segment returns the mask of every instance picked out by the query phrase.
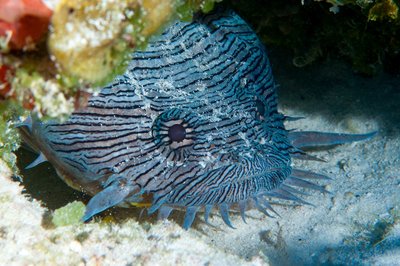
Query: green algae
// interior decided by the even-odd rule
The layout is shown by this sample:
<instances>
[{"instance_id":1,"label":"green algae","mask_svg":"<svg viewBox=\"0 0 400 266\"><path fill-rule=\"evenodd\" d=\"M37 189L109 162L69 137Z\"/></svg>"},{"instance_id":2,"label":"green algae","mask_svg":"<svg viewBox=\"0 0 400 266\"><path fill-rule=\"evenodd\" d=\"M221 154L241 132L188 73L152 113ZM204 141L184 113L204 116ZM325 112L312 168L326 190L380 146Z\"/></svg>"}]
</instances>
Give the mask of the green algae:
<instances>
[{"instance_id":1,"label":"green algae","mask_svg":"<svg viewBox=\"0 0 400 266\"><path fill-rule=\"evenodd\" d=\"M74 201L54 211L52 219L52 222L56 227L72 225L75 225L83 223L81 219L83 217L85 210L85 206L82 202L78 201Z\"/></svg>"},{"instance_id":2,"label":"green algae","mask_svg":"<svg viewBox=\"0 0 400 266\"><path fill-rule=\"evenodd\" d=\"M392 20L396 20L398 17L398 5L392 0L381 0L383 1L379 1L372 6L369 11L368 15L368 19L372 21L383 20L387 19Z\"/></svg>"},{"instance_id":3,"label":"green algae","mask_svg":"<svg viewBox=\"0 0 400 266\"><path fill-rule=\"evenodd\" d=\"M220 2L223 0L190 0L186 1L178 1L177 4L177 9L176 7L178 18L183 21L191 21L194 14L196 12L200 10L205 13L207 13L211 11L214 7L216 2Z\"/></svg>"},{"instance_id":4,"label":"green algae","mask_svg":"<svg viewBox=\"0 0 400 266\"><path fill-rule=\"evenodd\" d=\"M11 102L8 102L4 104L0 103L0 160L4 161L10 169L12 169L14 173L18 173L18 170L16 166L16 155L13 153L20 147L20 139L12 121L14 119L20 114L22 113L20 109L15 106L15 103Z\"/></svg>"}]
</instances>

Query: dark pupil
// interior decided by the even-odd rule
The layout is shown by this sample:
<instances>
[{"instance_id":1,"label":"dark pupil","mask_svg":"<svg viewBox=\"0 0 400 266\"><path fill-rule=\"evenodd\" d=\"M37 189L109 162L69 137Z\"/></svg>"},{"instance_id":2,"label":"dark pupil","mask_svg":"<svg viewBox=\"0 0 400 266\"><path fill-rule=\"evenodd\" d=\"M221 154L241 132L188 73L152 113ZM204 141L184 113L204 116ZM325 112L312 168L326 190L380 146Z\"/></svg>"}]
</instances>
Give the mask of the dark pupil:
<instances>
[{"instance_id":1,"label":"dark pupil","mask_svg":"<svg viewBox=\"0 0 400 266\"><path fill-rule=\"evenodd\" d=\"M264 115L265 111L265 107L262 101L260 100L256 100L256 106L257 110L260 115Z\"/></svg>"},{"instance_id":2,"label":"dark pupil","mask_svg":"<svg viewBox=\"0 0 400 266\"><path fill-rule=\"evenodd\" d=\"M186 132L185 128L181 125L180 124L176 124L172 126L171 126L168 131L168 135L171 141L175 141L179 142L184 140L186 136Z\"/></svg>"}]
</instances>

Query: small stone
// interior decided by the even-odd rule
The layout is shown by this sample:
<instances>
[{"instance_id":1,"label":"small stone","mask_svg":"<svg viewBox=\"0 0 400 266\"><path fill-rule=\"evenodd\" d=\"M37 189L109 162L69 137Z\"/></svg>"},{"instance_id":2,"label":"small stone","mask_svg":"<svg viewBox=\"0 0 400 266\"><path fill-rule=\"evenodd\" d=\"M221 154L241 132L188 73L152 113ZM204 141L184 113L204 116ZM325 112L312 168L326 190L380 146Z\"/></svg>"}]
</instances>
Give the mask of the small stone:
<instances>
[{"instance_id":1,"label":"small stone","mask_svg":"<svg viewBox=\"0 0 400 266\"><path fill-rule=\"evenodd\" d=\"M344 159L341 160L337 163L339 168L344 171L346 171L348 168L348 161Z\"/></svg>"},{"instance_id":2,"label":"small stone","mask_svg":"<svg viewBox=\"0 0 400 266\"><path fill-rule=\"evenodd\" d=\"M78 253L80 253L82 250L82 245L77 241L73 241L71 242L69 247L71 251Z\"/></svg>"},{"instance_id":3,"label":"small stone","mask_svg":"<svg viewBox=\"0 0 400 266\"><path fill-rule=\"evenodd\" d=\"M354 193L352 192L345 192L344 195L345 200L346 199L350 199L354 198Z\"/></svg>"}]
</instances>

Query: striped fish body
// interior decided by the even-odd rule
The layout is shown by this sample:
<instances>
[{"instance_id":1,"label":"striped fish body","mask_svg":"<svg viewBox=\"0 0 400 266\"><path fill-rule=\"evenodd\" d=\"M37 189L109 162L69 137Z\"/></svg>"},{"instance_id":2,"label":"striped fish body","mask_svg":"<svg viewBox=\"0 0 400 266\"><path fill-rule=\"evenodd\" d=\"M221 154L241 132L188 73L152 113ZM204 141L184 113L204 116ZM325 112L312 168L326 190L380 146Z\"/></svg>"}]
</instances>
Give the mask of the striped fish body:
<instances>
[{"instance_id":1,"label":"striped fish body","mask_svg":"<svg viewBox=\"0 0 400 266\"><path fill-rule=\"evenodd\" d=\"M24 135L28 142L42 153L54 166L61 177L74 188L84 190L94 196L88 204L84 220L112 206L141 201L144 194L152 195L150 211L160 210L160 217L167 217L172 208L185 207L187 211L184 223L185 228L190 226L197 210L204 206L207 218L212 206L219 207L223 219L230 226L228 211L231 204L239 204L242 213L251 202L265 212L272 209L263 197L280 195L281 199L299 199L290 193L285 182L293 174L290 156L300 151L291 144L296 140L301 144L305 142L305 135L291 137L283 127L284 116L277 111L276 89L267 55L263 46L251 28L237 15L230 10L197 17L191 23L177 22L149 45L146 51L134 53L128 71L90 99L87 108L76 112L65 123L34 121L30 133Z\"/></svg>"}]
</instances>

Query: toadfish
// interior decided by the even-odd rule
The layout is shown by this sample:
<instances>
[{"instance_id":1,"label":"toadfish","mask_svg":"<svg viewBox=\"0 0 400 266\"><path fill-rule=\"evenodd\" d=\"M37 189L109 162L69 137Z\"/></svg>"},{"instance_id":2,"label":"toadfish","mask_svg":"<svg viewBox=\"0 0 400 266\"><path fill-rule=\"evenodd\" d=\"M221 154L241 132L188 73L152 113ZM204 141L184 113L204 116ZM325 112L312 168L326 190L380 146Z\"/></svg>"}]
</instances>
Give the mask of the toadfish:
<instances>
[{"instance_id":1,"label":"toadfish","mask_svg":"<svg viewBox=\"0 0 400 266\"><path fill-rule=\"evenodd\" d=\"M269 200L275 198L306 203L300 196L303 188L326 192L324 188L311 181L329 178L324 175L292 167L292 159L314 159L301 148L342 144L371 138L376 133L358 134L345 134L297 131L286 131L283 121L291 119L278 112L276 87L265 48L249 25L231 10L196 16L192 22L177 22L149 44L146 50L133 53L130 64L126 72L89 99L87 107L73 113L67 121L62 123L55 121L42 122L34 117L21 125L22 136L27 143L41 154L29 167L47 160L54 166L59 176L71 187L84 191L93 196L87 205L83 220L87 221L95 215L111 207L135 204L147 204L149 214L158 211L159 218L167 218L173 209L185 209L183 228L190 228L198 211L202 211L207 222L212 208L218 208L224 222L230 227L229 210L233 207L238 208L243 218L247 209L253 206L268 216L275 212Z\"/></svg>"}]
</instances>

